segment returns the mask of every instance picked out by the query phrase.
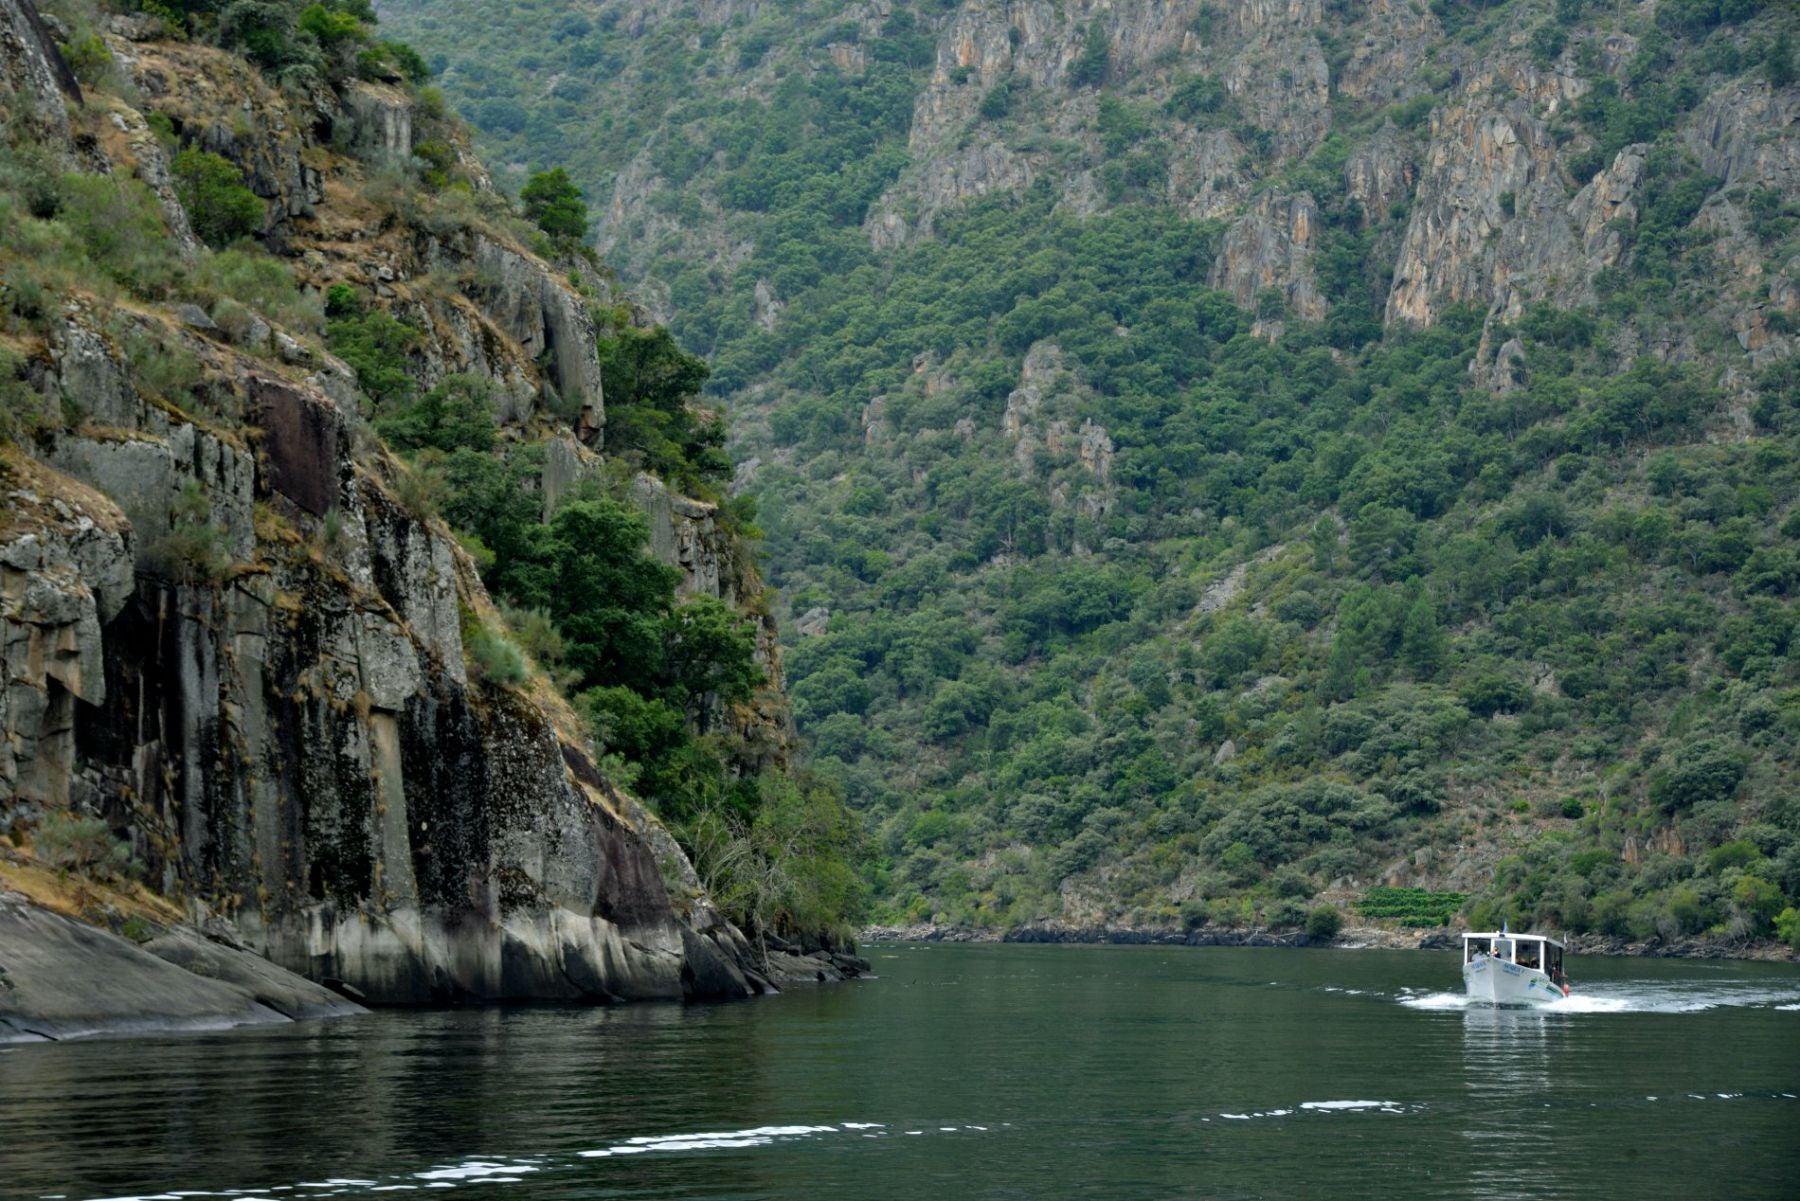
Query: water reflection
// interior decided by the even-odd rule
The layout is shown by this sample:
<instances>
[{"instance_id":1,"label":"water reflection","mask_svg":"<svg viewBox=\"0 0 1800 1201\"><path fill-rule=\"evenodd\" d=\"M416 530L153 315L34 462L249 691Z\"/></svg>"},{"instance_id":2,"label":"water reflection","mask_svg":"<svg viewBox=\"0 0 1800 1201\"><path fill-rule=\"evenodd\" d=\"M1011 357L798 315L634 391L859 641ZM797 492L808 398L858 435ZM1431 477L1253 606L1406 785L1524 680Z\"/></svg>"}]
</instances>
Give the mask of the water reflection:
<instances>
[{"instance_id":1,"label":"water reflection","mask_svg":"<svg viewBox=\"0 0 1800 1201\"><path fill-rule=\"evenodd\" d=\"M1 1197L22 1185L36 1192L91 1196L130 1194L152 1182L218 1189L259 1189L337 1177L366 1179L461 1163L473 1156L513 1157L574 1152L649 1132L752 1126L766 1102L769 1057L746 1051L748 1010L643 1006L623 1009L483 1010L422 1014L394 1014L277 1029L120 1044L72 1043L28 1048L0 1057L0 1131L32 1129L31 1141L0 1136ZM667 1187L667 1166L645 1164L610 1171L623 1184ZM734 1168L723 1166L721 1183L737 1184Z\"/></svg>"},{"instance_id":2,"label":"water reflection","mask_svg":"<svg viewBox=\"0 0 1800 1201\"><path fill-rule=\"evenodd\" d=\"M1463 1083L1468 1102L1462 1134L1467 1146L1466 1163L1471 1195L1517 1194L1522 1177L1531 1181L1533 1195L1559 1196L1550 1149L1554 1144L1556 1112L1550 1105L1557 1088L1556 1057L1558 1023L1543 1011L1474 1005L1463 1012Z\"/></svg>"},{"instance_id":3,"label":"water reflection","mask_svg":"<svg viewBox=\"0 0 1800 1201\"><path fill-rule=\"evenodd\" d=\"M905 950L884 981L723 1006L376 1014L356 1021L132 1043L46 1045L0 1051L0 1196L90 1198L249 1188L254 1196L353 1199L399 1188L543 1201L620 1197L768 1199L842 1195L869 1201L1098 1197L1116 1201L1259 1195L1459 1201L1500 1188L1514 1198L1727 1196L1789 1201L1800 1164L1800 1015L1760 1001L1748 1007L1715 1001L1741 985L1789 1005L1800 977L1789 968L1630 964L1587 994L1599 1002L1636 997L1625 1009L1463 1010L1438 959L1401 953L978 946ZM1676 1143L1729 1150L1707 1162L1659 1153Z\"/></svg>"}]
</instances>

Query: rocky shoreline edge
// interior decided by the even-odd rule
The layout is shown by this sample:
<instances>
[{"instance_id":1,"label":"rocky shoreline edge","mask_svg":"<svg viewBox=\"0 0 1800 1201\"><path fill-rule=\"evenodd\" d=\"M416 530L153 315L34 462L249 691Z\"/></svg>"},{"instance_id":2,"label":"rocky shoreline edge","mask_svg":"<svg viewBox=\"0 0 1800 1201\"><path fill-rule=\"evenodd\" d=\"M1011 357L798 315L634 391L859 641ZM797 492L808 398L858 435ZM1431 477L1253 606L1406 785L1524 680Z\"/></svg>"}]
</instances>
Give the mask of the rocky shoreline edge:
<instances>
[{"instance_id":1,"label":"rocky shoreline edge","mask_svg":"<svg viewBox=\"0 0 1800 1201\"><path fill-rule=\"evenodd\" d=\"M1424 950L1448 950L1457 946L1457 932L1438 929L1421 933L1377 927L1346 927L1333 937L1323 938L1300 931L1213 929L1184 930L1107 927L1026 926L1006 931L923 924L904 926L873 926L858 933L860 944L898 942L1106 944L1123 945L1258 947ZM1742 942L1714 938L1638 941L1599 935L1573 935L1567 941L1573 954L1624 957L1800 962L1800 954L1774 939Z\"/></svg>"},{"instance_id":2,"label":"rocky shoreline edge","mask_svg":"<svg viewBox=\"0 0 1800 1201\"><path fill-rule=\"evenodd\" d=\"M275 964L242 942L227 922L163 922L131 938L36 904L24 895L0 887L0 1046L95 1038L152 1037L364 1015L371 1011L355 988L339 980L316 982ZM870 973L870 964L852 951L770 939L764 955L765 980L779 988L840 982Z\"/></svg>"}]
</instances>

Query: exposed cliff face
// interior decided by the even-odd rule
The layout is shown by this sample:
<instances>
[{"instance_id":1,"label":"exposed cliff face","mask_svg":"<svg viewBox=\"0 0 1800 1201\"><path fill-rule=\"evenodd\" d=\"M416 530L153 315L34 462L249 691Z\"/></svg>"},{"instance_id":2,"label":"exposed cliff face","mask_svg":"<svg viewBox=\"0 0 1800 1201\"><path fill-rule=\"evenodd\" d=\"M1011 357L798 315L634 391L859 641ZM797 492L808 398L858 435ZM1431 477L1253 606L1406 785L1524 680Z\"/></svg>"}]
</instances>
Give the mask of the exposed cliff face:
<instances>
[{"instance_id":1,"label":"exposed cliff face","mask_svg":"<svg viewBox=\"0 0 1800 1201\"><path fill-rule=\"evenodd\" d=\"M0 792L10 799L0 809L0 825L9 825L10 809L24 799L67 806L76 757L76 703L94 706L106 701L101 628L118 614L133 589L131 530L119 508L99 493L76 484L9 449L3 449L0 470L6 503L4 528L0 528L0 649L6 677L0 700Z\"/></svg>"},{"instance_id":2,"label":"exposed cliff face","mask_svg":"<svg viewBox=\"0 0 1800 1201\"><path fill-rule=\"evenodd\" d=\"M1608 263L1590 260L1576 236L1567 191L1569 181L1546 119L1583 90L1576 81L1557 76L1544 78L1532 69L1501 69L1470 81L1460 98L1432 115L1430 142L1421 166L1416 203L1402 244L1387 307L1388 319L1429 323L1443 305L1472 301L1493 303L1511 316L1547 288L1546 277L1559 272L1568 278L1555 286L1569 299L1592 298L1586 287L1594 272Z\"/></svg>"},{"instance_id":3,"label":"exposed cliff face","mask_svg":"<svg viewBox=\"0 0 1800 1201\"><path fill-rule=\"evenodd\" d=\"M428 224L415 219L405 199L380 198L379 172L410 163L420 142L456 140L441 119L416 110L416 101L394 87L358 81L300 96L270 87L250 63L203 46L164 42L131 43L115 37L115 56L145 96L145 106L168 118L182 144L220 155L242 170L247 186L268 203L263 241L298 258L303 276L317 287L339 282L366 287L427 332L414 351L416 374L429 387L453 372L490 378L511 403L506 415L514 422L529 423L546 384L580 415L576 425L583 439L598 448L604 437L604 404L593 324L584 301L557 272L493 223L479 219L480 197L492 195L486 175L462 146L449 147L472 176L477 198L462 215L437 210ZM122 159L141 178L167 174L154 138L135 138Z\"/></svg>"},{"instance_id":4,"label":"exposed cliff face","mask_svg":"<svg viewBox=\"0 0 1800 1201\"><path fill-rule=\"evenodd\" d=\"M181 317L76 298L25 353L26 377L45 403L81 414L0 457L0 656L0 832L66 807L105 816L165 896L229 922L252 949L309 978L341 980L375 1002L744 996L768 988L744 939L714 908L672 837L593 765L582 726L541 678L501 684L470 667L464 635L496 616L471 562L444 526L398 500L401 470L359 425L350 372L300 332L262 327L231 337L201 311ZM565 482L592 468L603 445L604 405L593 323L583 297L502 227L473 215L418 223L404 207L371 205L371 171L411 156L427 118L399 90L358 83L306 99L270 89L242 60L199 46L111 37L112 52L183 142L227 157L269 206L264 243L291 256L304 283L361 285L419 329L411 366L426 385L455 372L493 379L509 427L546 429L553 391L577 417L560 435ZM754 578L704 506L647 479L639 483L658 554L683 568L687 590L737 601ZM33 90L43 111L60 112L54 50L15 38L30 10L8 0L0 9L6 88ZM110 170L166 183L166 163L140 112L107 100L117 138L97 142ZM122 346L135 338L188 355L204 375L187 410L150 392ZM768 703L737 718L785 758L787 728L772 621L763 624ZM205 1001L237 1014L243 995Z\"/></svg>"},{"instance_id":5,"label":"exposed cliff face","mask_svg":"<svg viewBox=\"0 0 1800 1201\"><path fill-rule=\"evenodd\" d=\"M968 0L952 6L854 5L832 14L828 37L805 54L804 71L861 74L892 21L903 17L928 39L906 132L906 164L863 214L862 229L878 252L904 254L970 202L1051 186L1064 211L1087 217L1118 206L1120 149L1102 129L1102 94L1151 123L1144 142L1157 166L1150 193L1189 217L1227 223L1230 245L1212 280L1250 308L1265 287L1282 287L1294 314L1314 320L1329 307L1309 261L1319 248L1270 220L1267 195L1311 192L1326 221L1339 219L1338 199L1293 178L1307 158L1341 135L1344 195L1378 233L1380 314L1386 323L1432 324L1452 305L1478 305L1506 322L1543 299L1562 306L1597 303L1596 281L1632 265L1632 229L1642 209L1644 146L1608 147L1607 162L1574 169L1596 144L1575 108L1600 80L1631 95L1648 85L1635 74L1654 10L1571 21L1526 7L1514 24L1472 32L1471 21L1398 0L1347 5L1308 0L1078 0ZM1716 241L1718 255L1769 281L1757 295L1710 299L1707 316L1730 329L1758 366L1788 352L1792 271L1765 269L1742 202L1759 187L1790 195L1796 185L1796 90L1708 66L1694 77L1700 100L1676 118L1679 139L1718 185L1691 229ZM604 180L611 197L599 240L672 316L650 245L674 246L727 282L757 256L703 167L676 185L663 177L655 138ZM660 2L618 4L621 53L688 18L735 46L737 30L770 26L772 11L757 5ZM797 62L766 49L730 70L730 100L766 100ZM1770 18L1732 38L1750 64L1774 27ZM1551 25L1568 30L1566 45L1551 54L1532 40ZM1190 87L1200 77L1218 90L1196 108ZM1658 351L1692 358L1697 346L1680 338ZM774 309L758 304L757 322L772 331Z\"/></svg>"},{"instance_id":6,"label":"exposed cliff face","mask_svg":"<svg viewBox=\"0 0 1800 1201\"><path fill-rule=\"evenodd\" d=\"M1040 177L1066 171L1066 151L1039 149L1028 144L1048 139L1096 148L1095 113L1090 44L1097 35L1104 44L1108 78L1139 78L1143 98L1155 104L1167 99L1178 76L1195 72L1215 74L1246 120L1272 133L1271 150L1278 160L1306 153L1324 135L1329 119L1328 68L1312 29L1321 22L1320 4L1309 2L1266 4L1257 0L1228 7L1223 23L1207 19L1215 10L1200 2L1127 3L967 3L945 18L938 34L935 70L916 100L908 142L914 166L872 209L865 226L878 250L901 246L911 237L929 235L935 215L985 195L1022 191ZM1217 217L1242 202L1247 190L1238 167L1245 150L1225 131L1182 128L1173 131L1177 149L1170 162L1169 198L1196 217ZM1023 89L1021 129L1000 138L968 135L979 124L982 99L997 85ZM1092 186L1091 175L1067 183L1075 209L1088 213L1101 206L1082 197ZM1007 140L1029 131L1035 134L1023 149Z\"/></svg>"},{"instance_id":7,"label":"exposed cliff face","mask_svg":"<svg viewBox=\"0 0 1800 1201\"><path fill-rule=\"evenodd\" d=\"M8 115L28 123L50 144L68 148L70 132L66 102L80 102L83 96L78 82L56 49L54 41L34 6L27 0L0 0L0 95L6 99Z\"/></svg>"},{"instance_id":8,"label":"exposed cliff face","mask_svg":"<svg viewBox=\"0 0 1800 1201\"><path fill-rule=\"evenodd\" d=\"M1286 310L1302 320L1320 320L1326 308L1313 273L1311 253L1318 216L1312 197L1306 194L1291 196L1272 191L1260 195L1247 213L1229 228L1213 272L1212 285L1228 292L1245 308L1256 308L1260 295L1271 288L1280 294Z\"/></svg>"},{"instance_id":9,"label":"exposed cliff face","mask_svg":"<svg viewBox=\"0 0 1800 1201\"><path fill-rule=\"evenodd\" d=\"M69 475L21 462L11 475L17 508L2 550L11 686L5 714L16 807L86 803L128 828L162 889L234 919L245 938L279 963L316 978L343 978L375 1001L731 995L751 991L745 946L695 892L671 898L646 832L654 820L607 785L588 760L571 718L546 694L472 680L463 656L459 610L487 608L479 583L449 536L407 512L384 490L379 460L359 467L345 414L317 389L241 364L243 388L259 429L252 446L236 446L189 423L114 411L120 433L72 433L50 455ZM171 507L188 481L199 481L236 564L219 583L181 583L150 568L130 583L130 544L168 538ZM116 508L76 479L123 498Z\"/></svg>"}]
</instances>

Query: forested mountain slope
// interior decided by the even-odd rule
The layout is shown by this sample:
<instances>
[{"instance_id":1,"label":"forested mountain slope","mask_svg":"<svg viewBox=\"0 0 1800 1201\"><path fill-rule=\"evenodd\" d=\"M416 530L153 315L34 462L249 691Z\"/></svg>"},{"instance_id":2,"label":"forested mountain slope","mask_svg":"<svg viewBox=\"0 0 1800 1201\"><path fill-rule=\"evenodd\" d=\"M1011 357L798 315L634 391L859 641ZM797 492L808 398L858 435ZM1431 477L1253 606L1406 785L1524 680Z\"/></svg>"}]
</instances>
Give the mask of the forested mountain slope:
<instances>
[{"instance_id":1,"label":"forested mountain slope","mask_svg":"<svg viewBox=\"0 0 1800 1201\"><path fill-rule=\"evenodd\" d=\"M123 5L0 1L0 658L0 907L10 951L0 994L0 1027L78 1029L132 984L90 991L70 949L118 944L44 916L47 907L194 961L182 923L376 1002L740 996L762 991L785 970L744 935L828 935L849 919L856 881L842 862L843 811L831 793L796 781L778 648L743 523L719 494L722 431L694 404L705 366L645 326L574 240L584 218L570 187L550 172L515 203L497 191L414 51L381 35L366 4ZM795 966L809 980L838 968L808 960ZM247 997L206 1002L255 1013Z\"/></svg>"},{"instance_id":2,"label":"forested mountain slope","mask_svg":"<svg viewBox=\"0 0 1800 1201\"><path fill-rule=\"evenodd\" d=\"M1371 0L995 0L773 4L744 0L392 0L382 11L441 73L441 85L511 177L563 162L596 203L601 254L712 370L765 531L803 742L870 822L883 917L990 926L1298 923L1319 900L1352 904L1378 883L1469 894L1466 916L1634 937L1795 935L1800 887L1800 672L1794 599L1800 584L1800 380L1792 353L1800 309L1800 15L1763 0Z\"/></svg>"}]
</instances>

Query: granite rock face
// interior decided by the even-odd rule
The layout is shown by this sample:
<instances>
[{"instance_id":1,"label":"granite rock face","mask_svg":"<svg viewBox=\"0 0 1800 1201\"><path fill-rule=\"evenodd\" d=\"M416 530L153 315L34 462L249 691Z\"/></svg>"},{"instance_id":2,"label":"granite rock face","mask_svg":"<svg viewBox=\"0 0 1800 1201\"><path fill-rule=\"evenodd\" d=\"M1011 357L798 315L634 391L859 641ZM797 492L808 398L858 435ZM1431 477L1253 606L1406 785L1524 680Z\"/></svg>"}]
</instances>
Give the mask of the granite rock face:
<instances>
[{"instance_id":1,"label":"granite rock face","mask_svg":"<svg viewBox=\"0 0 1800 1201\"><path fill-rule=\"evenodd\" d=\"M1302 320L1321 320L1327 308L1318 288L1310 259L1319 218L1313 198L1307 194L1287 195L1271 190L1257 197L1247 213L1229 227L1213 272L1212 285L1230 293L1243 307L1255 309L1262 294L1272 289L1279 294L1286 310Z\"/></svg>"},{"instance_id":2,"label":"granite rock face","mask_svg":"<svg viewBox=\"0 0 1800 1201\"><path fill-rule=\"evenodd\" d=\"M49 456L64 472L20 458L8 461L9 523L0 540L0 618L9 678L0 720L11 807L82 805L124 830L160 890L235 920L249 946L311 979L341 978L375 1002L740 996L762 988L743 940L664 859L681 855L642 809L606 784L554 700L472 678L462 653L462 613L487 609L479 582L448 534L401 508L373 472L356 466L347 420L327 396L292 382L249 376L246 391L259 414L254 454L145 405L120 439L70 435ZM210 501L210 520L237 563L221 580L197 581L149 552L132 572L136 543L167 540L178 497L197 484ZM311 554L329 513L336 527L326 555Z\"/></svg>"},{"instance_id":3,"label":"granite rock face","mask_svg":"<svg viewBox=\"0 0 1800 1201\"><path fill-rule=\"evenodd\" d=\"M10 825L23 805L67 806L76 754L75 734L77 704L98 705L106 700L102 626L118 614L133 590L131 532L119 508L98 492L76 486L15 452L0 452L0 485L6 512L0 523L0 665L5 673L0 685L0 827Z\"/></svg>"},{"instance_id":4,"label":"granite rock face","mask_svg":"<svg viewBox=\"0 0 1800 1201\"><path fill-rule=\"evenodd\" d=\"M224 942L177 928L139 948L13 897L3 918L34 945L119 975L119 989L93 994L119 1023L165 1029L341 1012L336 999L299 979L336 982L372 1003L742 997L771 989L765 963L714 906L669 831L597 769L584 727L544 679L499 683L471 665L464 638L498 618L470 559L441 521L403 503L404 469L358 426L353 374L301 331L233 326L197 308L167 315L82 301L64 304L21 370L45 406L82 414L0 454L0 833L35 830L56 810L97 818L128 847L149 888L202 923L230 923ZM594 327L585 299L564 277L477 212L418 224L401 207L368 221L367 172L411 155L424 120L400 91L366 83L316 95L270 89L243 60L197 45L114 37L108 47L181 141L229 158L269 206L264 245L289 256L304 287L348 281L420 330L410 364L423 384L460 372L492 379L508 431L551 436L543 487L569 486L600 463L606 421ZM681 497L647 476L638 486L659 555L683 569L684 591L737 603L761 586L708 505ZM0 1017L60 1038L101 1021L76 1003L87 976L50 980L39 957L30 1004L0 1003ZM780 762L792 751L772 619L758 630L769 688L730 717ZM143 391L129 350L140 342L189 354L204 377L190 412ZM141 113L112 99L123 139L84 153L111 171L150 177ZM5 86L53 97L55 48L15 71L23 52L7 42ZM30 30L11 0L0 11L0 36Z\"/></svg>"},{"instance_id":5,"label":"granite rock face","mask_svg":"<svg viewBox=\"0 0 1800 1201\"><path fill-rule=\"evenodd\" d=\"M0 0L0 95L5 97L9 114L18 112L52 139L66 142L70 134L66 102L82 100L80 85L60 55L49 32L30 0Z\"/></svg>"},{"instance_id":6,"label":"granite rock face","mask_svg":"<svg viewBox=\"0 0 1800 1201\"><path fill-rule=\"evenodd\" d=\"M593 323L584 300L566 276L477 216L482 197L494 198L490 180L463 141L403 91L391 85L352 80L341 89L273 89L251 63L203 46L168 42L140 43L116 39L109 45L150 108L168 119L181 145L220 155L242 170L247 186L266 202L264 244L298 257L317 288L344 282L371 291L426 334L411 351L415 375L428 387L455 373L478 376L494 383L508 421L527 421L547 388L578 417L575 424L584 442L602 449L606 414ZM476 195L466 218L439 212L428 225L413 221L400 200L380 213L380 173L404 170L426 140L449 152ZM129 169L180 210L166 184L166 157L154 137L132 136ZM273 342L286 359L305 365L310 351L265 329L244 341L255 348ZM358 164L358 177L332 179L320 164L342 149ZM128 109L118 116L129 130L143 126L142 117Z\"/></svg>"},{"instance_id":7,"label":"granite rock face","mask_svg":"<svg viewBox=\"0 0 1800 1201\"><path fill-rule=\"evenodd\" d=\"M1341 272L1322 288L1311 259L1366 233L1368 293L1386 325L1432 325L1453 307L1472 306L1507 324L1538 303L1589 306L1634 265L1635 226L1658 183L1647 145L1600 145L1594 118L1577 110L1595 87L1615 87L1628 104L1644 100L1641 60L1655 13L1630 9L1562 25L1567 44L1552 53L1538 37L1556 19L1527 7L1515 26L1452 29L1434 6L1399 0L1334 3L1312 0L964 0L911 14L934 46L906 133L907 164L866 211L861 227L877 252L904 256L969 205L1048 188L1060 213L1081 219L1156 200L1195 220L1220 223L1224 247L1210 281L1250 309L1276 287L1293 317L1318 321L1347 285ZM1737 338L1752 372L1794 350L1796 264L1766 261L1767 226L1745 208L1754 195L1800 191L1800 87L1772 85L1755 56L1790 16L1772 10L1716 33L1742 61L1693 71L1696 103L1676 116L1671 140L1715 183L1685 233L1754 287L1706 300L1706 319ZM726 287L752 254L717 202L711 166L672 193L648 150L615 176L600 243L636 277L660 276L650 245L678 237ZM894 8L872 2L834 10L806 69L860 71ZM777 49L732 78L739 94L765 99L794 60ZM623 4L638 32L696 15L691 5ZM1149 132L1140 142L1107 137L1103 113L1124 111ZM1705 348L1679 339L1621 351L1704 358ZM1128 165L1154 182L1135 191L1121 186ZM1316 203L1315 220L1300 221L1301 193ZM1314 172L1341 168L1341 191Z\"/></svg>"},{"instance_id":8,"label":"granite rock face","mask_svg":"<svg viewBox=\"0 0 1800 1201\"><path fill-rule=\"evenodd\" d=\"M0 889L0 1043L62 1040L100 1035L135 1035L197 1032L250 1024L276 1024L304 1017L346 1016L361 1012L361 1007L242 951L207 945L190 935L172 937L168 953L187 960L177 963L116 935L27 903L21 896Z\"/></svg>"}]
</instances>

